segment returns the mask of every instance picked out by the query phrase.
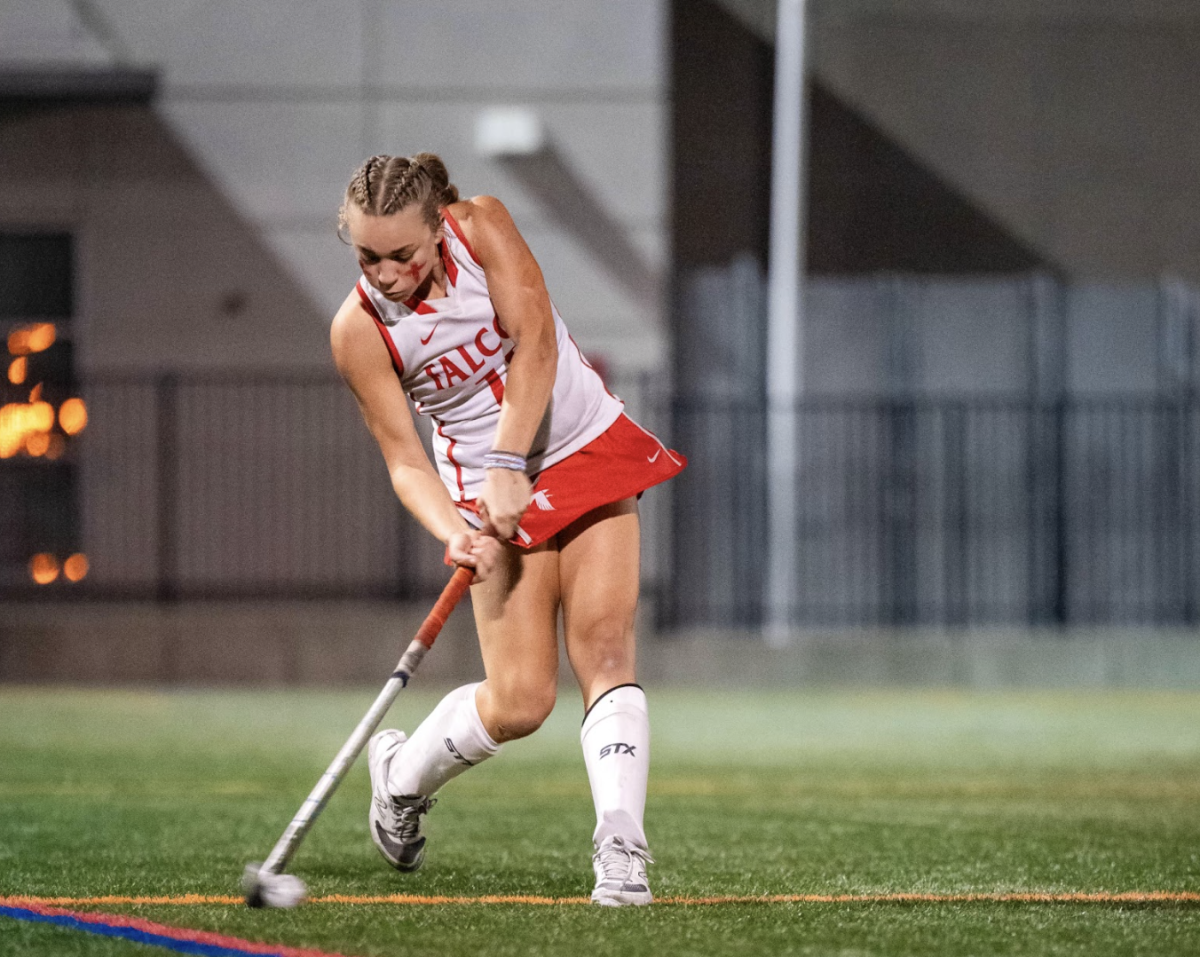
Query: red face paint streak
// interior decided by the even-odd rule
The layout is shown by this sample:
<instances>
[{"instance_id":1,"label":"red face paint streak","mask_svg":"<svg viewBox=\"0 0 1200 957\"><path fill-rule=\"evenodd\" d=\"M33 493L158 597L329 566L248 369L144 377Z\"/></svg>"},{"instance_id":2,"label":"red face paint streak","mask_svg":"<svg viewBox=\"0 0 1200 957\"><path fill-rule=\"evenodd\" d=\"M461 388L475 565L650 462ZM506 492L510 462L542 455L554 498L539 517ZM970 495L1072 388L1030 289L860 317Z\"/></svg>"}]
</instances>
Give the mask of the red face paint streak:
<instances>
[{"instance_id":1,"label":"red face paint streak","mask_svg":"<svg viewBox=\"0 0 1200 957\"><path fill-rule=\"evenodd\" d=\"M421 269L420 265L413 263L408 270L413 281L415 283L419 282Z\"/></svg>"}]
</instances>

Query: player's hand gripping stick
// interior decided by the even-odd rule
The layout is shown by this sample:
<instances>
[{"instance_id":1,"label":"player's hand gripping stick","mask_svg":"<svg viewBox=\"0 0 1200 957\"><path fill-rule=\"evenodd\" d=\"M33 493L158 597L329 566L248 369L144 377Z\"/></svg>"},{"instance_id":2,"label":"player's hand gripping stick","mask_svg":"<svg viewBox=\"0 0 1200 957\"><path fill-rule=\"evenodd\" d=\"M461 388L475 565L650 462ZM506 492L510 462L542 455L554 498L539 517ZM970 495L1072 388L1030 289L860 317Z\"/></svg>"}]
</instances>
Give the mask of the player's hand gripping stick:
<instances>
[{"instance_id":1,"label":"player's hand gripping stick","mask_svg":"<svg viewBox=\"0 0 1200 957\"><path fill-rule=\"evenodd\" d=\"M370 708L300 808L264 863L248 863L242 879L246 903L252 907L295 907L305 899L306 885L298 878L283 872L293 854L400 692L406 685L433 644L447 619L472 582L474 570L461 565L456 570L400 660L394 672Z\"/></svg>"}]
</instances>

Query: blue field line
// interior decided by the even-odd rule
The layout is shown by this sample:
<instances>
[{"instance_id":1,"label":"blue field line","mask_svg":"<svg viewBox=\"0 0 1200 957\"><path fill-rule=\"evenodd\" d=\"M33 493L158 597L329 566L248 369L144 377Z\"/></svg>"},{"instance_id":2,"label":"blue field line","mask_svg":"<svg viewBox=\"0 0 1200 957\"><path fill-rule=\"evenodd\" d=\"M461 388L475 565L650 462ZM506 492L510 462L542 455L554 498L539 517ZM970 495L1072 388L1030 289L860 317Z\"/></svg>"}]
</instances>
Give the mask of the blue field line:
<instances>
[{"instance_id":1,"label":"blue field line","mask_svg":"<svg viewBox=\"0 0 1200 957\"><path fill-rule=\"evenodd\" d=\"M44 914L36 911L0 905L0 915L26 921L52 924L97 935L128 939L138 943L161 947L180 953L198 955L204 957L286 957L283 951L267 952L258 949L252 950L208 944L174 938L147 932L136 928L88 922L70 915Z\"/></svg>"}]
</instances>

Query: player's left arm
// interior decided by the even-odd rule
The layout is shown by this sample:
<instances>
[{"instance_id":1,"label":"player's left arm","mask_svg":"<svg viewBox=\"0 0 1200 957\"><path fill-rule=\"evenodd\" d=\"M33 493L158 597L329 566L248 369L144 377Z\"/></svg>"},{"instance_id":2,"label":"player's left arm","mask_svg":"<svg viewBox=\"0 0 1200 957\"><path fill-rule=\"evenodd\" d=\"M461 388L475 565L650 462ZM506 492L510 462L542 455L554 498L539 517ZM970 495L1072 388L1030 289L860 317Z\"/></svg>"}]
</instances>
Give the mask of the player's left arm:
<instances>
[{"instance_id":1,"label":"player's left arm","mask_svg":"<svg viewBox=\"0 0 1200 957\"><path fill-rule=\"evenodd\" d=\"M541 270L503 203L493 197L481 196L456 205L454 211L487 277L488 287L499 321L515 344L508 371L497 429L493 449L527 456L544 417L553 390L558 360L556 332L549 298ZM530 500L530 482L521 472L491 468L486 474L481 503L499 538L510 538Z\"/></svg>"}]
</instances>

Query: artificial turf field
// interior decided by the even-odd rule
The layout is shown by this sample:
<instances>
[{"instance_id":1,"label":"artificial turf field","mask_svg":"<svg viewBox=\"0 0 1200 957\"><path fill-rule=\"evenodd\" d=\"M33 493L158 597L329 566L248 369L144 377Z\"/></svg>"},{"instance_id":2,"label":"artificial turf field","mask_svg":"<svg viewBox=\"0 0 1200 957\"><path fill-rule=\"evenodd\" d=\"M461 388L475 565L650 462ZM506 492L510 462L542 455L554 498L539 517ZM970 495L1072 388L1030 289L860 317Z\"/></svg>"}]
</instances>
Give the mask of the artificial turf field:
<instances>
[{"instance_id":1,"label":"artificial turf field","mask_svg":"<svg viewBox=\"0 0 1200 957\"><path fill-rule=\"evenodd\" d=\"M593 814L577 737L581 708L567 690L545 728L447 786L428 822L429 850L423 870L399 876L380 859L366 832L368 781L362 757L288 868L307 882L312 898L409 896L388 903L311 902L294 911L251 911L233 900L245 862L263 858L378 691L115 691L0 687L0 904L31 897L76 912L98 911L258 941L349 955L738 955L1200 954L1200 693L1171 692L772 691L651 689L654 757L647 822L657 863L649 872L658 902L651 908L607 910L577 902L591 891L590 842ZM76 929L0 916L0 955L147 955L169 951ZM402 694L385 725L411 728L437 700L435 692L415 686ZM218 898L206 903L128 903L124 897ZM554 898L550 903L480 902L482 896Z\"/></svg>"}]
</instances>

